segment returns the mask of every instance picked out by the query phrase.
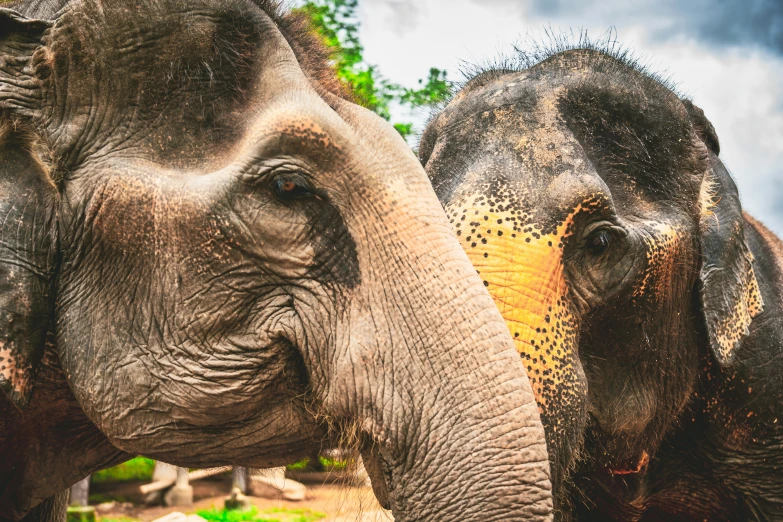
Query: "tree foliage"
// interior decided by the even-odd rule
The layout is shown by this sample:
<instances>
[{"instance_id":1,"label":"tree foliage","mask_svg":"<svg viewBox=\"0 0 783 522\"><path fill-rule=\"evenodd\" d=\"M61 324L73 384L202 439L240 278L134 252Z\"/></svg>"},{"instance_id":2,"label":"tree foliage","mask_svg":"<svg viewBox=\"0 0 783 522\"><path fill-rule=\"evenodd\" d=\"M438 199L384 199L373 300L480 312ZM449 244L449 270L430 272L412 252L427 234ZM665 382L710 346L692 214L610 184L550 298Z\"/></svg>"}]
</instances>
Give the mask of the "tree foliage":
<instances>
[{"instance_id":1,"label":"tree foliage","mask_svg":"<svg viewBox=\"0 0 783 522\"><path fill-rule=\"evenodd\" d=\"M352 91L357 102L387 120L391 120L391 103L396 103L412 109L436 104L447 98L451 90L451 85L446 72L432 67L426 79L419 80L418 88L406 88L384 78L375 65L366 63L363 55L364 49L358 37L359 23L356 12L359 0L308 0L298 9L310 18L314 30L329 50L338 76ZM412 134L413 123L407 122L395 122L394 127L406 138Z\"/></svg>"}]
</instances>

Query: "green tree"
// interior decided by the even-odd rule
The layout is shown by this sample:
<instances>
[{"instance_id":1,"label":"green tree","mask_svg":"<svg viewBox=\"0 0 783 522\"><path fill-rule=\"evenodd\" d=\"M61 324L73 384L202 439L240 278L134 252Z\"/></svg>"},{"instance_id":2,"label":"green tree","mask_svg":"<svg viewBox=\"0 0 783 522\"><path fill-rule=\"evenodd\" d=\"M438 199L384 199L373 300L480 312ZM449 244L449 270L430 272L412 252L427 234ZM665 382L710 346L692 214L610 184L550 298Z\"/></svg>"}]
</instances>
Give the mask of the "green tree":
<instances>
[{"instance_id":1,"label":"green tree","mask_svg":"<svg viewBox=\"0 0 783 522\"><path fill-rule=\"evenodd\" d=\"M400 94L399 98L401 102L412 107L419 107L435 105L447 99L450 95L452 88L452 84L447 78L447 72L436 68L430 68L428 77L425 81L420 79L418 83L421 87L418 89L406 89Z\"/></svg>"},{"instance_id":2,"label":"green tree","mask_svg":"<svg viewBox=\"0 0 783 522\"><path fill-rule=\"evenodd\" d=\"M432 67L426 80L419 80L419 87L414 89L406 88L391 82L382 76L377 67L366 62L363 55L364 49L358 37L359 23L356 13L359 0L307 0L298 10L305 13L309 18L315 31L329 50L339 79L348 85L359 104L373 111L387 120L391 120L390 104L394 102L410 108L424 107L441 102L449 96L451 85L446 72ZM405 139L412 134L413 123L407 122L394 122L395 127Z\"/></svg>"}]
</instances>

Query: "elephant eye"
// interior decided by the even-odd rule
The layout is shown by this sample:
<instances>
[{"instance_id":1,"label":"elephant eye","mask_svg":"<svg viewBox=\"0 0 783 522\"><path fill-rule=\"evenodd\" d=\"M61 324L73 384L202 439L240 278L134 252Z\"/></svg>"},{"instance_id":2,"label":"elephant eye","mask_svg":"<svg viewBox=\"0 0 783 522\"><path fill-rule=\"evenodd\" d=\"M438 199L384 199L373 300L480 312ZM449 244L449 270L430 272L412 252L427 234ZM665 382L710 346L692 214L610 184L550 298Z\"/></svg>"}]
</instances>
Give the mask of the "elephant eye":
<instances>
[{"instance_id":1,"label":"elephant eye","mask_svg":"<svg viewBox=\"0 0 783 522\"><path fill-rule=\"evenodd\" d=\"M599 229L589 235L586 241L586 247L588 251L594 255L601 255L610 247L613 238L611 231L607 229Z\"/></svg>"},{"instance_id":2,"label":"elephant eye","mask_svg":"<svg viewBox=\"0 0 783 522\"><path fill-rule=\"evenodd\" d=\"M283 201L291 201L313 197L317 199L317 195L308 182L303 177L293 174L284 174L276 177L273 181L272 187L277 198Z\"/></svg>"}]
</instances>

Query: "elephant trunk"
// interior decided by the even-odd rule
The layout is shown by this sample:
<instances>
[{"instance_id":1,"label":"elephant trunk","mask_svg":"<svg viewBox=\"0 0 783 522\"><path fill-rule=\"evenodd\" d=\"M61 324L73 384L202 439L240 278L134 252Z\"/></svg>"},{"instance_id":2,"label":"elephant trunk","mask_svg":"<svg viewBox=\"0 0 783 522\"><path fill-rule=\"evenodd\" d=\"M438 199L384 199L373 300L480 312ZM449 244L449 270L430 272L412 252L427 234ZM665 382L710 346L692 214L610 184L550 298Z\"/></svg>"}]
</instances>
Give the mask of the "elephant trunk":
<instances>
[{"instance_id":1,"label":"elephant trunk","mask_svg":"<svg viewBox=\"0 0 783 522\"><path fill-rule=\"evenodd\" d=\"M432 213L417 230L393 232L394 237L383 238L383 259L374 259L364 266L385 266L383 280L370 281L371 273L362 281L370 288L383 288L383 301L392 305L378 308L379 295L353 299L348 350L338 361L328 401L333 411L347 407L350 418L359 418L365 462L379 500L393 510L396 520L551 520L552 503L551 488L544 433L528 378L504 323L484 286L440 214ZM351 389L357 400L349 405L344 402ZM421 213L421 208L438 208L429 205L406 210ZM394 222L412 222L396 215ZM391 337L392 347L382 345Z\"/></svg>"}]
</instances>

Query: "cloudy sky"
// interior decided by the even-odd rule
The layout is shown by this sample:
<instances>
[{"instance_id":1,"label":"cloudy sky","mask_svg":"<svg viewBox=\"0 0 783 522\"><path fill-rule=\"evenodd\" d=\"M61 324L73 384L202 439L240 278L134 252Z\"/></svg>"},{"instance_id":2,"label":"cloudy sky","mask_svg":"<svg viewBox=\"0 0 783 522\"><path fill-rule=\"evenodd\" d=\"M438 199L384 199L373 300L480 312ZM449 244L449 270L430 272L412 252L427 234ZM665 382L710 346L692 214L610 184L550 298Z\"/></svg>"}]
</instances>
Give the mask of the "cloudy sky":
<instances>
[{"instance_id":1,"label":"cloudy sky","mask_svg":"<svg viewBox=\"0 0 783 522\"><path fill-rule=\"evenodd\" d=\"M566 33L584 30L597 39L614 27L619 42L630 47L657 71L669 74L679 86L679 90L702 108L715 126L721 142L721 156L737 181L745 208L783 236L783 0L385 0L360 0L361 36L368 62L377 64L384 75L392 81L412 86L433 66L448 70L452 79L460 78L459 70L466 64L482 64L514 51L512 46L530 39L540 39L545 29ZM398 113L398 119L409 117Z\"/></svg>"}]
</instances>

